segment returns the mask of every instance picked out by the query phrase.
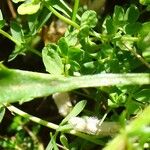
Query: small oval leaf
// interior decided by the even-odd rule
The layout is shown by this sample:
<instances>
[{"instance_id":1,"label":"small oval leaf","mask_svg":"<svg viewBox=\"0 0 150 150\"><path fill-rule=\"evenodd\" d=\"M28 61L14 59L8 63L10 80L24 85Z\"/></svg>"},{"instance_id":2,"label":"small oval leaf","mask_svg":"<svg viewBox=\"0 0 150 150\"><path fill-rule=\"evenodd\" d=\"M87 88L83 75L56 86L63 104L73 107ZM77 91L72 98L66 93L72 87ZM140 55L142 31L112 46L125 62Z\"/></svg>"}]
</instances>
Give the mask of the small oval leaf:
<instances>
[{"instance_id":1,"label":"small oval leaf","mask_svg":"<svg viewBox=\"0 0 150 150\"><path fill-rule=\"evenodd\" d=\"M30 15L36 13L40 8L40 4L42 3L25 3L21 4L18 8L18 10L17 10L20 15L26 15L26 14Z\"/></svg>"},{"instance_id":2,"label":"small oval leaf","mask_svg":"<svg viewBox=\"0 0 150 150\"><path fill-rule=\"evenodd\" d=\"M52 74L55 75L62 75L64 71L64 67L62 63L62 61L57 51L57 46L55 45L49 44L51 45L48 45L43 49L42 54L43 61L45 66L46 70L47 71Z\"/></svg>"}]
</instances>

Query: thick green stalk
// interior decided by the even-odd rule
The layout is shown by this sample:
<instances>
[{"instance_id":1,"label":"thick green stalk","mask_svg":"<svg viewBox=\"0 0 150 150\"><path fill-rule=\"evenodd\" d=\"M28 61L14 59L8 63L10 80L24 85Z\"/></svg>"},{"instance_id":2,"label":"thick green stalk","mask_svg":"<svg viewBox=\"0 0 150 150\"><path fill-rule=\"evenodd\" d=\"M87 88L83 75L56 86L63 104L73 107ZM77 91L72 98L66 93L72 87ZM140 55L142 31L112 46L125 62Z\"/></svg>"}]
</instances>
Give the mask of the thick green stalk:
<instances>
[{"instance_id":1,"label":"thick green stalk","mask_svg":"<svg viewBox=\"0 0 150 150\"><path fill-rule=\"evenodd\" d=\"M79 5L79 0L75 0L73 11L72 17L72 21L75 22L76 20L77 13Z\"/></svg>"},{"instance_id":2,"label":"thick green stalk","mask_svg":"<svg viewBox=\"0 0 150 150\"><path fill-rule=\"evenodd\" d=\"M51 6L46 2L42 2L45 4L45 8L46 7L55 15L61 20L70 25L78 29L80 28L80 26L71 20L67 18L62 15Z\"/></svg>"},{"instance_id":3,"label":"thick green stalk","mask_svg":"<svg viewBox=\"0 0 150 150\"><path fill-rule=\"evenodd\" d=\"M10 35L6 32L0 29L0 34L1 34L6 37L17 45L18 45L22 44L20 43Z\"/></svg>"}]
</instances>

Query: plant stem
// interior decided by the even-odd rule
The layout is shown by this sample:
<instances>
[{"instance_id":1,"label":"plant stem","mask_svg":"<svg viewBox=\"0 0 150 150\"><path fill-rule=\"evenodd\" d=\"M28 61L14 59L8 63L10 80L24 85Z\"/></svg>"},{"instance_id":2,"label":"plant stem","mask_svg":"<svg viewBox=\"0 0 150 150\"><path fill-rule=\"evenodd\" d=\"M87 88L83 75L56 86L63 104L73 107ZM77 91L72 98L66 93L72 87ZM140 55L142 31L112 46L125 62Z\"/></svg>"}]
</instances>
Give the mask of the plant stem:
<instances>
[{"instance_id":1,"label":"plant stem","mask_svg":"<svg viewBox=\"0 0 150 150\"><path fill-rule=\"evenodd\" d=\"M0 34L1 34L9 39L17 45L19 46L21 43L20 43L10 35L6 32L0 29ZM41 53L37 51L34 49L30 48L29 50L35 54L41 57L42 57Z\"/></svg>"},{"instance_id":2,"label":"plant stem","mask_svg":"<svg viewBox=\"0 0 150 150\"><path fill-rule=\"evenodd\" d=\"M131 52L132 52L137 59L143 63L146 67L150 69L150 64L143 59L142 56L137 53L136 52L135 50L130 48L125 44L123 43L126 48Z\"/></svg>"},{"instance_id":3,"label":"plant stem","mask_svg":"<svg viewBox=\"0 0 150 150\"><path fill-rule=\"evenodd\" d=\"M22 44L20 43L10 35L6 32L0 29L0 34L1 34L6 37L17 45L18 45Z\"/></svg>"},{"instance_id":4,"label":"plant stem","mask_svg":"<svg viewBox=\"0 0 150 150\"><path fill-rule=\"evenodd\" d=\"M124 36L120 39L123 41L129 41L136 42L140 39L137 37L126 37Z\"/></svg>"},{"instance_id":5,"label":"plant stem","mask_svg":"<svg viewBox=\"0 0 150 150\"><path fill-rule=\"evenodd\" d=\"M19 115L25 118L27 118L31 120L32 121L47 127L52 129L56 130L60 127L59 126L53 123L48 122L37 117L31 115L11 105L7 107L10 111ZM149 124L150 120L149 119L150 117L147 115L145 114L149 114L150 110L150 106L148 106L138 118L129 125L128 126L126 130L126 133L130 134L131 133L138 130L144 125L145 125ZM87 135L83 133L73 130L66 132L73 135L75 135L82 138L97 144L103 145L104 143L100 141L96 138L94 138L90 135ZM109 150L109 148L118 146L118 144L116 145L117 142L121 140L120 144L124 144L121 142L125 142L124 139L125 139L123 134L121 134L117 136L108 146L108 147L105 148L105 150Z\"/></svg>"},{"instance_id":6,"label":"plant stem","mask_svg":"<svg viewBox=\"0 0 150 150\"><path fill-rule=\"evenodd\" d=\"M1 34L6 37L17 45L18 45L18 46L22 44L20 43L10 35L6 32L0 29L0 34ZM41 57L42 57L41 53L32 48L28 49L33 53Z\"/></svg>"},{"instance_id":7,"label":"plant stem","mask_svg":"<svg viewBox=\"0 0 150 150\"><path fill-rule=\"evenodd\" d=\"M76 18L79 4L79 0L75 0L74 5L73 11L72 14L72 21L75 22L76 22ZM73 31L73 27L71 27L70 30L71 33Z\"/></svg>"},{"instance_id":8,"label":"plant stem","mask_svg":"<svg viewBox=\"0 0 150 150\"><path fill-rule=\"evenodd\" d=\"M39 56L40 57L42 57L42 54L38 51L32 48L31 47L30 51L35 54Z\"/></svg>"},{"instance_id":9,"label":"plant stem","mask_svg":"<svg viewBox=\"0 0 150 150\"><path fill-rule=\"evenodd\" d=\"M75 22L76 21L76 17L79 5L79 0L75 0L73 11L72 17L72 21Z\"/></svg>"},{"instance_id":10,"label":"plant stem","mask_svg":"<svg viewBox=\"0 0 150 150\"><path fill-rule=\"evenodd\" d=\"M47 127L52 129L56 130L59 126L53 123L48 122L37 117L31 115L19 109L14 106L11 105L7 107L9 111L10 110L12 112L17 114L25 118L29 118L28 119L39 124Z\"/></svg>"},{"instance_id":11,"label":"plant stem","mask_svg":"<svg viewBox=\"0 0 150 150\"><path fill-rule=\"evenodd\" d=\"M48 122L37 117L31 115L15 107L15 106L10 105L6 107L8 108L7 109L13 113L17 114L34 122L47 127L52 129L57 130L59 127L60 126L50 122ZM89 135L73 130L69 130L71 131L65 132L69 134L75 135L82 138L92 142L100 145L104 145L104 143L98 139L91 137L91 135Z\"/></svg>"},{"instance_id":12,"label":"plant stem","mask_svg":"<svg viewBox=\"0 0 150 150\"><path fill-rule=\"evenodd\" d=\"M80 28L80 26L71 20L67 18L62 15L51 6L47 3L49 2L43 2L46 7L55 15L61 20L70 25L78 29Z\"/></svg>"},{"instance_id":13,"label":"plant stem","mask_svg":"<svg viewBox=\"0 0 150 150\"><path fill-rule=\"evenodd\" d=\"M84 133L73 130L72 129L69 133L73 135L75 135L79 137L87 140L98 145L104 145L105 144L101 139L100 141L97 137L96 139L96 135L95 137L91 135L85 134Z\"/></svg>"}]
</instances>

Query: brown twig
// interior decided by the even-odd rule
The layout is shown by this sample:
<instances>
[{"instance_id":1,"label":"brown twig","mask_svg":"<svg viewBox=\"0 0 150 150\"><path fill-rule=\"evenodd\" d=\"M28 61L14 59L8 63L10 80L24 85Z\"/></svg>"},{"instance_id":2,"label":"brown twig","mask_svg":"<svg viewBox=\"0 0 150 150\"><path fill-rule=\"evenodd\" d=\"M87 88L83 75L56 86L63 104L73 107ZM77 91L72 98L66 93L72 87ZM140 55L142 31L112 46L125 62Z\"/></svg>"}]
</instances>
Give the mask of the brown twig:
<instances>
[{"instance_id":1,"label":"brown twig","mask_svg":"<svg viewBox=\"0 0 150 150\"><path fill-rule=\"evenodd\" d=\"M7 0L7 2L8 6L13 18L15 19L17 16L16 10L14 8L13 4L11 0Z\"/></svg>"}]
</instances>

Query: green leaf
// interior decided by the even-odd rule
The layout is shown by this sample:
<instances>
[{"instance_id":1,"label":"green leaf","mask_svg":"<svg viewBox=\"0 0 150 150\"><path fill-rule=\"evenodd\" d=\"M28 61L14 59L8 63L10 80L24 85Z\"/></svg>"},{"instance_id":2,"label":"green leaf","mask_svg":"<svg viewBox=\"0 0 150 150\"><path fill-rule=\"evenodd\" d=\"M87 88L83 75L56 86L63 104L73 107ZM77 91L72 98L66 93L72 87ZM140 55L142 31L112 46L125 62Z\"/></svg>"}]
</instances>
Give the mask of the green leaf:
<instances>
[{"instance_id":1,"label":"green leaf","mask_svg":"<svg viewBox=\"0 0 150 150\"><path fill-rule=\"evenodd\" d=\"M36 32L40 32L39 31L42 27L47 21L51 16L52 13L46 8L43 9L38 11L38 13L32 15L28 15L28 25L31 32L29 34L33 36L33 35L38 33Z\"/></svg>"},{"instance_id":2,"label":"green leaf","mask_svg":"<svg viewBox=\"0 0 150 150\"><path fill-rule=\"evenodd\" d=\"M64 123L68 122L68 120L72 117L74 117L78 115L84 108L86 104L86 102L87 101L83 100L79 102L78 102L71 111L62 121L60 124L61 125L66 124Z\"/></svg>"},{"instance_id":3,"label":"green leaf","mask_svg":"<svg viewBox=\"0 0 150 150\"><path fill-rule=\"evenodd\" d=\"M48 5L52 6L53 7L57 10L61 12L67 16L67 17L71 17L72 15L72 9L63 1L65 0L50 0L46 1ZM77 16L78 19L81 19L79 18L81 17Z\"/></svg>"},{"instance_id":4,"label":"green leaf","mask_svg":"<svg viewBox=\"0 0 150 150\"><path fill-rule=\"evenodd\" d=\"M136 115L139 110L140 110L140 106L138 102L134 101L132 99L128 100L125 104L125 105L127 113L128 116L132 115Z\"/></svg>"},{"instance_id":5,"label":"green leaf","mask_svg":"<svg viewBox=\"0 0 150 150\"><path fill-rule=\"evenodd\" d=\"M80 88L91 87L109 86L112 85L133 85L138 84L136 85L150 84L150 74L146 73L121 74L103 74L91 75L76 77L70 77L66 78L66 77L40 73L25 71L18 70L8 69L1 64L0 67L0 103L4 103L19 102L23 102L27 100L31 100L34 98L46 96L50 95L57 92L64 92L69 91Z\"/></svg>"},{"instance_id":6,"label":"green leaf","mask_svg":"<svg viewBox=\"0 0 150 150\"><path fill-rule=\"evenodd\" d=\"M112 46L106 43L107 44L102 44L101 47L102 51L101 52L102 57L106 58L107 57L111 57L115 58L114 50Z\"/></svg>"},{"instance_id":7,"label":"green leaf","mask_svg":"<svg viewBox=\"0 0 150 150\"><path fill-rule=\"evenodd\" d=\"M136 93L133 94L135 95L133 95L136 100L144 102L150 102L150 89L144 89Z\"/></svg>"},{"instance_id":8,"label":"green leaf","mask_svg":"<svg viewBox=\"0 0 150 150\"><path fill-rule=\"evenodd\" d=\"M83 50L82 50L79 48L74 47L70 47L68 53L69 59L77 61L80 61L82 59L83 55Z\"/></svg>"},{"instance_id":9,"label":"green leaf","mask_svg":"<svg viewBox=\"0 0 150 150\"><path fill-rule=\"evenodd\" d=\"M69 64L72 66L68 69L70 69L69 72L70 70L74 72L79 71L80 67L80 65L77 61L69 60Z\"/></svg>"},{"instance_id":10,"label":"green leaf","mask_svg":"<svg viewBox=\"0 0 150 150\"><path fill-rule=\"evenodd\" d=\"M135 23L130 23L125 26L125 30L126 34L137 34L140 30L142 26L141 23L137 22Z\"/></svg>"},{"instance_id":11,"label":"green leaf","mask_svg":"<svg viewBox=\"0 0 150 150\"><path fill-rule=\"evenodd\" d=\"M149 48L150 50L150 43L149 45L150 41L150 32L149 34L150 28L150 22L146 22L144 23L143 23L140 32L139 30L139 35L140 37L137 43L138 48L141 50L142 54L142 56L143 56L145 60L149 62L150 60L150 53Z\"/></svg>"},{"instance_id":12,"label":"green leaf","mask_svg":"<svg viewBox=\"0 0 150 150\"><path fill-rule=\"evenodd\" d=\"M4 28L5 22L5 20L0 20L0 30L3 26Z\"/></svg>"},{"instance_id":13,"label":"green leaf","mask_svg":"<svg viewBox=\"0 0 150 150\"><path fill-rule=\"evenodd\" d=\"M85 11L81 17L81 26L86 25L90 27L88 28L92 28L95 27L98 21L97 16L95 11L89 10L87 11Z\"/></svg>"},{"instance_id":14,"label":"green leaf","mask_svg":"<svg viewBox=\"0 0 150 150\"><path fill-rule=\"evenodd\" d=\"M45 150L59 150L56 143L56 136L55 133L52 137L51 135L51 139L47 146Z\"/></svg>"},{"instance_id":15,"label":"green leaf","mask_svg":"<svg viewBox=\"0 0 150 150\"><path fill-rule=\"evenodd\" d=\"M68 55L68 49L69 47L67 42L65 38L66 37L63 37L58 41L58 45L62 54L66 56Z\"/></svg>"},{"instance_id":16,"label":"green leaf","mask_svg":"<svg viewBox=\"0 0 150 150\"><path fill-rule=\"evenodd\" d=\"M3 16L1 10L0 11L0 30L5 24L5 20L3 20Z\"/></svg>"},{"instance_id":17,"label":"green leaf","mask_svg":"<svg viewBox=\"0 0 150 150\"><path fill-rule=\"evenodd\" d=\"M28 3L28 1L24 3L19 6L17 10L20 15L26 15L26 14L30 15L36 13L40 8L41 3L39 2L35 2L37 3L30 1L32 2L29 1Z\"/></svg>"},{"instance_id":18,"label":"green leaf","mask_svg":"<svg viewBox=\"0 0 150 150\"><path fill-rule=\"evenodd\" d=\"M20 41L20 45L23 41L22 38L23 38L23 34L22 30L20 26L17 22L11 22L10 26L10 30L13 38L17 40L19 43Z\"/></svg>"},{"instance_id":19,"label":"green leaf","mask_svg":"<svg viewBox=\"0 0 150 150\"><path fill-rule=\"evenodd\" d=\"M150 62L150 53L149 48L146 48L145 51L142 52L142 55L146 61Z\"/></svg>"},{"instance_id":20,"label":"green leaf","mask_svg":"<svg viewBox=\"0 0 150 150\"><path fill-rule=\"evenodd\" d=\"M61 12L68 17L71 18L72 14L72 9L66 4L67 3L63 1L65 0L46 0L45 3L45 5L49 5L56 9L57 11ZM80 18L81 19L79 15L77 15L78 22L79 20L80 22Z\"/></svg>"},{"instance_id":21,"label":"green leaf","mask_svg":"<svg viewBox=\"0 0 150 150\"><path fill-rule=\"evenodd\" d=\"M0 10L0 20L3 20L3 15L1 9Z\"/></svg>"},{"instance_id":22,"label":"green leaf","mask_svg":"<svg viewBox=\"0 0 150 150\"><path fill-rule=\"evenodd\" d=\"M83 64L84 69L85 67L86 73L87 74L91 73L91 74L95 72L96 68L95 66L95 62L94 61L90 61Z\"/></svg>"},{"instance_id":23,"label":"green leaf","mask_svg":"<svg viewBox=\"0 0 150 150\"><path fill-rule=\"evenodd\" d=\"M47 22L50 17L51 17L52 13L50 12L49 11L47 8L45 8L41 11L40 11L39 15L38 15L36 27L37 31L41 30L39 29L42 28L43 25ZM39 20L40 20L40 21L39 22Z\"/></svg>"},{"instance_id":24,"label":"green leaf","mask_svg":"<svg viewBox=\"0 0 150 150\"><path fill-rule=\"evenodd\" d=\"M113 21L116 23L114 24L119 24L121 23L119 22L124 20L124 9L123 8L119 6L115 6L115 7L113 15Z\"/></svg>"},{"instance_id":25,"label":"green leaf","mask_svg":"<svg viewBox=\"0 0 150 150\"><path fill-rule=\"evenodd\" d=\"M90 29L88 25L84 25L83 27L82 25L78 34L78 36L79 40L80 40L84 39L89 36Z\"/></svg>"},{"instance_id":26,"label":"green leaf","mask_svg":"<svg viewBox=\"0 0 150 150\"><path fill-rule=\"evenodd\" d=\"M25 0L11 0L15 3L17 3L27 1Z\"/></svg>"},{"instance_id":27,"label":"green leaf","mask_svg":"<svg viewBox=\"0 0 150 150\"><path fill-rule=\"evenodd\" d=\"M116 92L117 93L112 93L110 94L110 98L112 101L113 102L117 104L118 104L118 106L125 103L126 99L127 99L125 94L123 93L119 94Z\"/></svg>"},{"instance_id":28,"label":"green leaf","mask_svg":"<svg viewBox=\"0 0 150 150\"><path fill-rule=\"evenodd\" d=\"M2 105L0 105L0 123L1 123L3 118L5 114L5 107Z\"/></svg>"},{"instance_id":29,"label":"green leaf","mask_svg":"<svg viewBox=\"0 0 150 150\"><path fill-rule=\"evenodd\" d=\"M28 25L31 32L29 33L33 35L36 34L37 30L36 32L36 24L38 23L37 18L38 20L38 13L35 14L29 15L28 15L27 19L28 21ZM41 21L40 20L40 22L41 22Z\"/></svg>"},{"instance_id":30,"label":"green leaf","mask_svg":"<svg viewBox=\"0 0 150 150\"><path fill-rule=\"evenodd\" d=\"M103 26L103 27L105 30L103 31L109 34L112 34L116 32L116 29L113 23L113 21L111 17L109 16L107 16L104 21Z\"/></svg>"},{"instance_id":31,"label":"green leaf","mask_svg":"<svg viewBox=\"0 0 150 150\"><path fill-rule=\"evenodd\" d=\"M60 139L60 141L65 148L69 149L69 147L68 140L64 134L61 134Z\"/></svg>"},{"instance_id":32,"label":"green leaf","mask_svg":"<svg viewBox=\"0 0 150 150\"><path fill-rule=\"evenodd\" d=\"M42 51L42 56L45 67L47 72L51 73L49 74L58 75L62 75L64 70L64 65L63 67L62 61L57 51L57 46L55 45L50 44L46 46Z\"/></svg>"},{"instance_id":33,"label":"green leaf","mask_svg":"<svg viewBox=\"0 0 150 150\"><path fill-rule=\"evenodd\" d=\"M140 13L138 9L135 5L133 5L129 7L126 12L125 16L125 20L126 20L131 23L132 23L136 22L139 17Z\"/></svg>"},{"instance_id":34,"label":"green leaf","mask_svg":"<svg viewBox=\"0 0 150 150\"><path fill-rule=\"evenodd\" d=\"M150 22L146 22L144 23L143 23L139 33L143 35L148 34L150 30Z\"/></svg>"},{"instance_id":35,"label":"green leaf","mask_svg":"<svg viewBox=\"0 0 150 150\"><path fill-rule=\"evenodd\" d=\"M8 61L12 61L13 60L19 55L24 55L26 51L26 48L24 44L20 44L22 45L16 45L14 50L13 51L10 55Z\"/></svg>"},{"instance_id":36,"label":"green leaf","mask_svg":"<svg viewBox=\"0 0 150 150\"><path fill-rule=\"evenodd\" d=\"M149 4L146 9L149 13L150 10L150 4Z\"/></svg>"},{"instance_id":37,"label":"green leaf","mask_svg":"<svg viewBox=\"0 0 150 150\"><path fill-rule=\"evenodd\" d=\"M136 135L138 131L139 131L150 124L150 114L149 116L150 112L150 105L146 107L142 113L140 112L137 118L130 123L127 127L126 129L128 133L132 135L135 134Z\"/></svg>"},{"instance_id":38,"label":"green leaf","mask_svg":"<svg viewBox=\"0 0 150 150\"><path fill-rule=\"evenodd\" d=\"M76 45L78 41L77 37L78 33L78 32L79 31L75 30L72 32L68 32L64 33L66 34L66 37L65 37L68 43L68 45L74 47L74 45Z\"/></svg>"},{"instance_id":39,"label":"green leaf","mask_svg":"<svg viewBox=\"0 0 150 150\"><path fill-rule=\"evenodd\" d=\"M104 149L105 150L115 150L120 149L120 145L124 144L123 145L123 149L137 149L137 146L136 148L134 147L130 147L133 145L130 145L135 143L130 143L132 142L128 139L133 139L138 138L138 140L143 140L143 135L141 139L137 135L140 131L142 134L142 130L147 127L149 132L150 116L150 106L147 106L147 109L146 107L142 113L141 110L137 116L137 118L130 122L123 131L122 133L121 131L119 135L118 135L111 141L107 145ZM138 147L141 149L143 149L143 147ZM149 138L144 139L146 140ZM125 132L126 134L126 135L124 134Z\"/></svg>"},{"instance_id":40,"label":"green leaf","mask_svg":"<svg viewBox=\"0 0 150 150\"><path fill-rule=\"evenodd\" d=\"M149 45L150 41L150 33L149 33L146 35L141 36L141 37L138 42L137 44L139 49L144 53L146 52L146 56L149 56L150 43ZM148 52L148 53L147 54L147 52Z\"/></svg>"},{"instance_id":41,"label":"green leaf","mask_svg":"<svg viewBox=\"0 0 150 150\"><path fill-rule=\"evenodd\" d=\"M139 0L139 1L141 4L146 5L150 4L150 0Z\"/></svg>"},{"instance_id":42,"label":"green leaf","mask_svg":"<svg viewBox=\"0 0 150 150\"><path fill-rule=\"evenodd\" d=\"M66 132L71 130L72 128L73 130L72 125L68 124L66 124L64 125L58 126L60 127L56 130L59 132Z\"/></svg>"}]
</instances>

